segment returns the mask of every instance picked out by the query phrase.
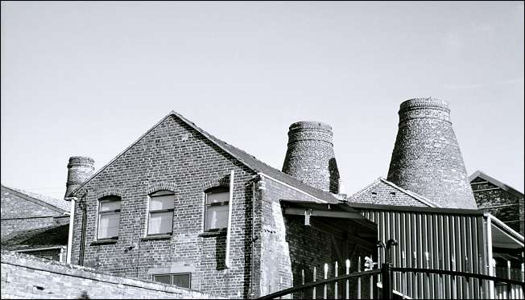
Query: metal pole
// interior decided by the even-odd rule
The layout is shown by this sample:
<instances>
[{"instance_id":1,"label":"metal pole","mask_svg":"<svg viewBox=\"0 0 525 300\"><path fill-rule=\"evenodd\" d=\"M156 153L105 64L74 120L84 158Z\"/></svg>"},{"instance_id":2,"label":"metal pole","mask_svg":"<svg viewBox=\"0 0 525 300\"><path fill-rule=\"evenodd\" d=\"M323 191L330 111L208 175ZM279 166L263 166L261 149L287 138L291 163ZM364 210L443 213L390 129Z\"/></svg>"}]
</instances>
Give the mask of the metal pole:
<instances>
[{"instance_id":1,"label":"metal pole","mask_svg":"<svg viewBox=\"0 0 525 300\"><path fill-rule=\"evenodd\" d=\"M384 263L381 269L382 279L382 289L383 287L382 298L385 299L393 299L392 284L392 277L391 264L389 263Z\"/></svg>"}]
</instances>

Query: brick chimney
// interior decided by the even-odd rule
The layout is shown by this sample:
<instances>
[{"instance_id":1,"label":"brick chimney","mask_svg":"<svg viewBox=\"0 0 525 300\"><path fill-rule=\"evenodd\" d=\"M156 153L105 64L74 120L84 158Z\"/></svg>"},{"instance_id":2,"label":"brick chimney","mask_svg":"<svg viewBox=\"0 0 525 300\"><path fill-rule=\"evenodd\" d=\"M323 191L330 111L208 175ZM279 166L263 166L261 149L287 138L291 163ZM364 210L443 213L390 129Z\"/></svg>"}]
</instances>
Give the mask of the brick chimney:
<instances>
[{"instance_id":1,"label":"brick chimney","mask_svg":"<svg viewBox=\"0 0 525 300\"><path fill-rule=\"evenodd\" d=\"M339 173L336 162L333 147L333 135L331 126L320 122L310 121L301 121L292 124L289 128L288 134L289 138L287 151L282 171L311 186L328 192L335 193L339 193Z\"/></svg>"},{"instance_id":2,"label":"brick chimney","mask_svg":"<svg viewBox=\"0 0 525 300\"><path fill-rule=\"evenodd\" d=\"M71 192L77 188L86 180L93 174L94 168L94 161L92 158L80 156L74 156L69 158L69 162L67 166L68 170L68 174L66 186L66 190L65 197L67 198Z\"/></svg>"},{"instance_id":3,"label":"brick chimney","mask_svg":"<svg viewBox=\"0 0 525 300\"><path fill-rule=\"evenodd\" d=\"M430 98L418 98L405 101L400 105L398 131L387 178L390 181L401 187L426 197L441 207L448 208L454 208L477 209L476 204L466 171L458 143L450 119L450 110L446 101Z\"/></svg>"}]
</instances>

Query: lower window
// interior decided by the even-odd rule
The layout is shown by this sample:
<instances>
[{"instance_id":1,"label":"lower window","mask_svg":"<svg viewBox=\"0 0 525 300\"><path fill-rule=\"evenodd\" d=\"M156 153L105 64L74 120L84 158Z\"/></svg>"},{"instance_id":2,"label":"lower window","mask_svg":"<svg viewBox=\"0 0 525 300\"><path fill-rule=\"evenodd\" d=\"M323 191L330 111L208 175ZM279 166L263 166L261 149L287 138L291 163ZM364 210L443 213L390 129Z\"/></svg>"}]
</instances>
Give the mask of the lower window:
<instances>
[{"instance_id":1,"label":"lower window","mask_svg":"<svg viewBox=\"0 0 525 300\"><path fill-rule=\"evenodd\" d=\"M173 285L184 288L191 288L191 273L175 273L173 274L161 274L153 275L153 280L155 281Z\"/></svg>"}]
</instances>

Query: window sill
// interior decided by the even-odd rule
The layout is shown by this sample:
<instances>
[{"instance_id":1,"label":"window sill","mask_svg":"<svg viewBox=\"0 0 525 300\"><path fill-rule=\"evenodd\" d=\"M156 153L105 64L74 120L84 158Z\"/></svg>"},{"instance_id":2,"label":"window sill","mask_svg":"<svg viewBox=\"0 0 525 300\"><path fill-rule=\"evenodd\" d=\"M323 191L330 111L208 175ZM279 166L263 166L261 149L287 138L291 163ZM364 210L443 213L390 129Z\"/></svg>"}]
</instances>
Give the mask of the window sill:
<instances>
[{"instance_id":1,"label":"window sill","mask_svg":"<svg viewBox=\"0 0 525 300\"><path fill-rule=\"evenodd\" d=\"M163 234L161 235L152 235L144 237L141 238L141 241L156 240L164 240L171 239L172 237L172 235L168 234Z\"/></svg>"},{"instance_id":2,"label":"window sill","mask_svg":"<svg viewBox=\"0 0 525 300\"><path fill-rule=\"evenodd\" d=\"M227 230L226 228L222 228L222 229L210 231L206 231L199 234L198 236L201 237L210 237L219 236L223 236L227 235Z\"/></svg>"},{"instance_id":3,"label":"window sill","mask_svg":"<svg viewBox=\"0 0 525 300\"><path fill-rule=\"evenodd\" d=\"M118 239L118 238L114 239L103 239L94 241L89 245L100 245L109 244L113 244L117 243Z\"/></svg>"}]
</instances>

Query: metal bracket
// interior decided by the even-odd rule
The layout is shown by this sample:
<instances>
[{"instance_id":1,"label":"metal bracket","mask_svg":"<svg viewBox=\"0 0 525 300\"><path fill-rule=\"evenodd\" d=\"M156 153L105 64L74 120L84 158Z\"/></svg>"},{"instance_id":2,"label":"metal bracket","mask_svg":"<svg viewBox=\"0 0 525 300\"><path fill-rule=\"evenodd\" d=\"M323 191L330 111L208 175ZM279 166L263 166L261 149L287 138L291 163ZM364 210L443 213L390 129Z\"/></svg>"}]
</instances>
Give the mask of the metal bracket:
<instances>
[{"instance_id":1,"label":"metal bracket","mask_svg":"<svg viewBox=\"0 0 525 300\"><path fill-rule=\"evenodd\" d=\"M305 209L305 221L304 225L307 226L311 226L310 222L310 218L312 213L312 209Z\"/></svg>"}]
</instances>

